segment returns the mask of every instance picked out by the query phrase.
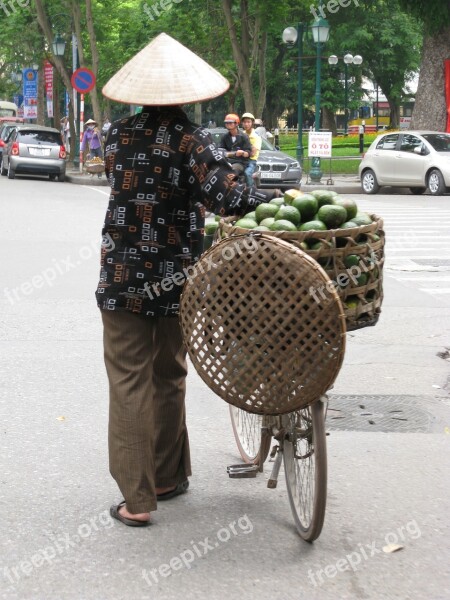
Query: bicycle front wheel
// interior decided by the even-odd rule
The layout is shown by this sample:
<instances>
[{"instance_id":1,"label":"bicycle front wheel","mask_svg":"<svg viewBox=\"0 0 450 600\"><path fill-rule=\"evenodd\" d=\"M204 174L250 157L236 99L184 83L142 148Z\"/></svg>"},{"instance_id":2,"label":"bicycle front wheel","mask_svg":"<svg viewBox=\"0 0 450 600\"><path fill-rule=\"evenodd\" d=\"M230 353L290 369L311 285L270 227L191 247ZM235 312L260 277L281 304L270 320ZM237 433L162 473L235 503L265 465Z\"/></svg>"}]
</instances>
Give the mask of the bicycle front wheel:
<instances>
[{"instance_id":1,"label":"bicycle front wheel","mask_svg":"<svg viewBox=\"0 0 450 600\"><path fill-rule=\"evenodd\" d=\"M306 408L283 416L283 424L286 434L283 444L283 457L288 495L291 508L298 533L306 541L311 542L318 538L321 532L324 520L326 506L327 484L327 467L324 401L319 400Z\"/></svg>"},{"instance_id":2,"label":"bicycle front wheel","mask_svg":"<svg viewBox=\"0 0 450 600\"><path fill-rule=\"evenodd\" d=\"M234 434L238 449L241 456L245 463L252 464L260 464L260 460L264 461L267 456L268 450L267 445L262 443L262 432L263 416L258 414L250 413L242 410L234 406L230 405L230 415Z\"/></svg>"}]
</instances>

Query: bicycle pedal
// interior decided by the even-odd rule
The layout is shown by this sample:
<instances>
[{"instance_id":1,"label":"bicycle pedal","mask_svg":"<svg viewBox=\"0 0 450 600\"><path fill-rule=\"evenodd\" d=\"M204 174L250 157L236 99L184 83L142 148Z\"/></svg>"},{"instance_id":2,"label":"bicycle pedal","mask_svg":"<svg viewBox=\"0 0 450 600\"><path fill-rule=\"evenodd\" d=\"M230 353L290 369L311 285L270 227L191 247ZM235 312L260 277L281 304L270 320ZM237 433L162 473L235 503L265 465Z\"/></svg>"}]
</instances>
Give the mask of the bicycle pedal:
<instances>
[{"instance_id":1,"label":"bicycle pedal","mask_svg":"<svg viewBox=\"0 0 450 600\"><path fill-rule=\"evenodd\" d=\"M259 467L258 465L253 465L244 463L242 464L232 465L227 467L227 471L230 478L255 478L258 471Z\"/></svg>"}]
</instances>

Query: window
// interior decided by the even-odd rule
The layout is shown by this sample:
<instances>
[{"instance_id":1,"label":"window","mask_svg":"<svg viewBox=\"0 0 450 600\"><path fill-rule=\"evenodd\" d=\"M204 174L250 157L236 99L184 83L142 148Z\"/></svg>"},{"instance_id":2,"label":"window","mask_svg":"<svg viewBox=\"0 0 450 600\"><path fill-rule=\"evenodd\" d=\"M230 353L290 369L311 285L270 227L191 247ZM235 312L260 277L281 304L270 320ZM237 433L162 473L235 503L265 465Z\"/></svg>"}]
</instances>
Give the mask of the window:
<instances>
[{"instance_id":1,"label":"window","mask_svg":"<svg viewBox=\"0 0 450 600\"><path fill-rule=\"evenodd\" d=\"M405 134L402 138L400 150L404 152L413 152L416 147L422 147L422 141L418 137L409 134Z\"/></svg>"},{"instance_id":2,"label":"window","mask_svg":"<svg viewBox=\"0 0 450 600\"><path fill-rule=\"evenodd\" d=\"M61 136L57 132L39 131L19 131L19 137L18 141L22 143L34 145L45 144L62 146Z\"/></svg>"},{"instance_id":3,"label":"window","mask_svg":"<svg viewBox=\"0 0 450 600\"><path fill-rule=\"evenodd\" d=\"M395 150L399 136L399 134L389 134L385 136L378 142L376 149L388 150Z\"/></svg>"},{"instance_id":4,"label":"window","mask_svg":"<svg viewBox=\"0 0 450 600\"><path fill-rule=\"evenodd\" d=\"M444 134L434 133L436 134L424 134L423 136L431 145L436 151L441 152L450 152L450 135Z\"/></svg>"}]
</instances>

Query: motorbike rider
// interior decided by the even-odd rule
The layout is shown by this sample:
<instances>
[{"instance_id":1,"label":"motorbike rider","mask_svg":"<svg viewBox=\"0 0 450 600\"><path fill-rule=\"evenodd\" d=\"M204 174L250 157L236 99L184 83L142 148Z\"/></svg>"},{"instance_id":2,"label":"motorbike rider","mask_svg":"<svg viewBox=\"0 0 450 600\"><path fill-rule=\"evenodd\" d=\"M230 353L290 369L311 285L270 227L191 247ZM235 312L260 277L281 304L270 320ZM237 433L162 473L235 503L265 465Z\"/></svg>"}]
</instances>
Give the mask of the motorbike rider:
<instances>
[{"instance_id":1,"label":"motorbike rider","mask_svg":"<svg viewBox=\"0 0 450 600\"><path fill-rule=\"evenodd\" d=\"M249 160L252 153L252 149L250 141L247 135L238 130L238 126L240 122L238 115L231 113L226 115L224 120L225 126L228 131L222 137L218 146L226 150L226 157L230 163L234 171L238 176L243 174L249 163ZM253 185L253 182L247 185Z\"/></svg>"},{"instance_id":2,"label":"motorbike rider","mask_svg":"<svg viewBox=\"0 0 450 600\"><path fill-rule=\"evenodd\" d=\"M242 126L250 141L252 151L247 166L244 171L247 184L249 186L253 185L253 175L257 168L257 161L262 145L262 139L254 130L255 118L251 113L247 112L242 115Z\"/></svg>"}]
</instances>

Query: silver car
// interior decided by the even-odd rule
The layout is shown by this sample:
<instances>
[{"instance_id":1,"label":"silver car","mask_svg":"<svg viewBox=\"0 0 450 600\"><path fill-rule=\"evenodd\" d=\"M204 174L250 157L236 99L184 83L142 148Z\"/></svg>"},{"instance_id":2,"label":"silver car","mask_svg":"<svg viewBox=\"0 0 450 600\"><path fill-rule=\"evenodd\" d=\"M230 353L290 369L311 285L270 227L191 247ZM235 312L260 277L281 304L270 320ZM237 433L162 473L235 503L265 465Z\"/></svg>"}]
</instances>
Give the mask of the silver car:
<instances>
[{"instance_id":1,"label":"silver car","mask_svg":"<svg viewBox=\"0 0 450 600\"><path fill-rule=\"evenodd\" d=\"M431 195L444 195L450 187L450 134L433 131L406 131L385 134L378 136L369 148L359 166L359 174L363 190L368 194L376 194L381 186L407 187L415 194L422 194L428 188Z\"/></svg>"},{"instance_id":2,"label":"silver car","mask_svg":"<svg viewBox=\"0 0 450 600\"><path fill-rule=\"evenodd\" d=\"M66 151L60 133L57 129L35 125L18 125L8 137L8 142L3 152L0 170L1 174L13 180L17 174L26 174L47 175L52 180L64 181L66 169Z\"/></svg>"},{"instance_id":3,"label":"silver car","mask_svg":"<svg viewBox=\"0 0 450 600\"><path fill-rule=\"evenodd\" d=\"M302 170L298 161L290 156L276 149L266 140L262 138L262 147L257 162L258 170L255 177L259 188L277 188L286 189L295 188L299 189L301 184ZM224 128L215 128L213 129L208 129L216 145L218 146L222 137L228 131Z\"/></svg>"}]
</instances>

